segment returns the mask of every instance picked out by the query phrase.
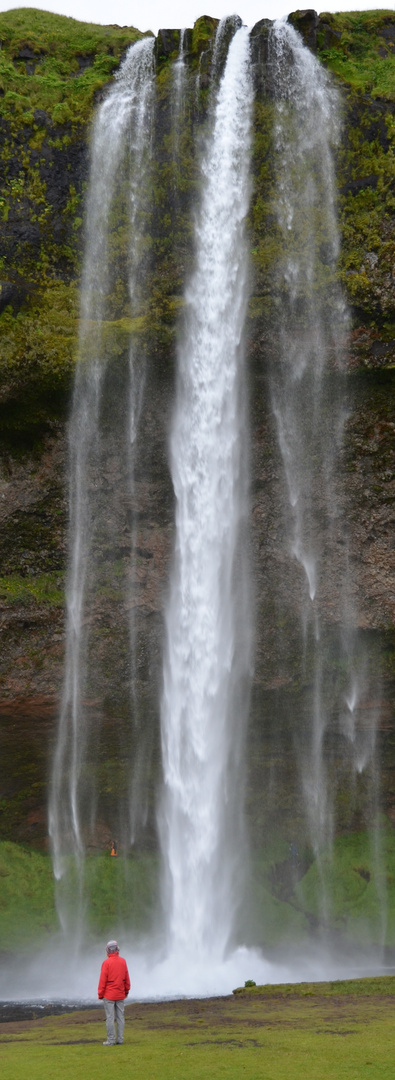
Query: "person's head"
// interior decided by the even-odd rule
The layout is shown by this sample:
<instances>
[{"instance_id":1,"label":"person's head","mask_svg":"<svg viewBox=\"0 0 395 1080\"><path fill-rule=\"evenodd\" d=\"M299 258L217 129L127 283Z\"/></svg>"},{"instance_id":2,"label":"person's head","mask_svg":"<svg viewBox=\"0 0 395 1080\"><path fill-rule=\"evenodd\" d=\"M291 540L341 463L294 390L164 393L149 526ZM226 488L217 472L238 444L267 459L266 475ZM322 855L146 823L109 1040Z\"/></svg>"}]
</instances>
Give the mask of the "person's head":
<instances>
[{"instance_id":1,"label":"person's head","mask_svg":"<svg viewBox=\"0 0 395 1080\"><path fill-rule=\"evenodd\" d=\"M111 940L107 943L106 948L107 957L108 956L114 954L119 953L119 948L117 943L115 940Z\"/></svg>"}]
</instances>

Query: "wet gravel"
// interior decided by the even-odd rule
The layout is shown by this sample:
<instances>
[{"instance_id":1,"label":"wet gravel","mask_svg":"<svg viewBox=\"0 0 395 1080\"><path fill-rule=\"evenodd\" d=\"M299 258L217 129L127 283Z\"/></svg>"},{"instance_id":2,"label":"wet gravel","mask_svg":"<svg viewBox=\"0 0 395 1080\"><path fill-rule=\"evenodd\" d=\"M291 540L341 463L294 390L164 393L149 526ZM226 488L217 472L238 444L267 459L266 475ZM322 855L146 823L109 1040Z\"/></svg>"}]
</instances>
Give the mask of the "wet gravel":
<instances>
[{"instance_id":1,"label":"wet gravel","mask_svg":"<svg viewBox=\"0 0 395 1080\"><path fill-rule=\"evenodd\" d=\"M0 1023L16 1021L40 1019L45 1016L54 1016L62 1014L85 1010L91 1010L96 1007L101 1008L97 1000L89 1002L85 1001L45 1001L41 1000L39 1001L14 1001L0 1002Z\"/></svg>"}]
</instances>

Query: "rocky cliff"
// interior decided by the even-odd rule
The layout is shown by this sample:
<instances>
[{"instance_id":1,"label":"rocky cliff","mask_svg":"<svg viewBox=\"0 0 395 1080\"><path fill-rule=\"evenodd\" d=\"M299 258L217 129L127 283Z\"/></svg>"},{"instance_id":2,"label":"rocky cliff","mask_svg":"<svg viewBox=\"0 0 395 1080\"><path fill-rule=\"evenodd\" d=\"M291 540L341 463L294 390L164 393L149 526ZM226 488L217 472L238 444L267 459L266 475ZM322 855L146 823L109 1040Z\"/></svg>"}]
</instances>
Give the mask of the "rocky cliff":
<instances>
[{"instance_id":1,"label":"rocky cliff","mask_svg":"<svg viewBox=\"0 0 395 1080\"><path fill-rule=\"evenodd\" d=\"M2 644L0 671L1 804L3 836L41 845L46 842L45 791L63 670L64 638L63 611L67 540L67 453L65 429L69 409L78 330L78 289L83 241L83 215L89 163L89 136L95 103L101 100L129 44L142 35L132 28L90 26L38 11L23 9L0 15L1 234L0 543L0 609ZM342 246L338 272L351 311L351 330L346 342L349 413L342 467L345 478L344 510L349 520L354 584L359 622L375 661L374 694L380 707L383 754L383 808L395 816L395 789L392 782L395 581L394 514L395 475L394 452L395 279L393 272L395 245L395 20L393 11L322 15L307 11L291 14L290 19L332 74L343 101L343 128L337 158ZM159 761L158 710L163 606L173 533L173 498L167 462L167 432L174 387L174 343L185 277L192 259L191 206L197 188L196 132L204 131L216 20L204 17L186 35L187 89L174 152L171 104L172 66L179 52L180 31L162 30L156 42L155 160L152 203L146 224L148 285L132 328L149 366L138 444L134 512L138 525L135 559L137 685L145 729L149 732L145 780L151 824L143 844L155 844L154 790ZM284 716L303 711L293 671L293 651L296 647L294 586L282 571L284 531L281 472L273 423L268 409L266 369L275 356L273 313L278 299L273 283L279 241L272 211L272 101L267 46L269 23L264 19L251 33L256 91L250 227L252 275L247 333L252 429L252 502L256 648L251 737L250 785L256 793L269 762L261 721L262 711L275 715L288 693ZM92 714L103 705L109 722L103 736L103 756L110 761L114 717L127 728L124 692L130 678L122 630L115 613L116 579L112 591L102 595L94 616L99 675L91 693ZM339 618L335 545L327 554L326 622L328 637ZM285 830L291 829L293 765L286 719L284 731L283 817ZM359 801L339 808L339 828L363 825L369 814L362 783ZM109 840L114 789L126 783L120 764L114 780L102 773L108 808L99 843ZM257 841L272 812L264 794L251 812L253 833ZM112 298L111 321L119 327L117 351L122 355L124 303L121 285ZM277 649L286 624L289 661L279 677ZM104 486L123 483L110 460L101 481ZM281 597L272 596L273 564L284 588ZM127 538L113 560L131 558Z\"/></svg>"}]
</instances>

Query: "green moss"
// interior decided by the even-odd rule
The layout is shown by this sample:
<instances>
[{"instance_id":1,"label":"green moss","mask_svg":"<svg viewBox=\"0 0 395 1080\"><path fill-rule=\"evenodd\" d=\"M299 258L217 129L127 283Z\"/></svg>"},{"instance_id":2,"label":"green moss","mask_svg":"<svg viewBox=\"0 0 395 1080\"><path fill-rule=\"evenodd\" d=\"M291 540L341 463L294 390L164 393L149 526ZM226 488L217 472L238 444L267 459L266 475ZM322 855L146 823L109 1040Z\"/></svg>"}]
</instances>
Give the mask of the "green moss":
<instances>
[{"instance_id":1,"label":"green moss","mask_svg":"<svg viewBox=\"0 0 395 1080\"><path fill-rule=\"evenodd\" d=\"M192 35L192 51L198 56L209 47L213 40L219 21L220 20L206 16L202 16L194 24Z\"/></svg>"},{"instance_id":2,"label":"green moss","mask_svg":"<svg viewBox=\"0 0 395 1080\"><path fill-rule=\"evenodd\" d=\"M385 828L378 830L376 838L367 832L339 837L335 842L333 852L323 853L319 865L315 862L294 890L296 900L307 914L322 920L322 880L326 883L327 906L329 923L349 941L363 944L375 941L379 943L384 936L387 945L395 944L395 900L393 896L392 883L395 879L395 833Z\"/></svg>"},{"instance_id":3,"label":"green moss","mask_svg":"<svg viewBox=\"0 0 395 1080\"><path fill-rule=\"evenodd\" d=\"M53 416L64 412L64 401L71 385L76 347L78 323L78 289L76 283L51 282L45 288L35 293L16 315L8 307L0 316L0 330L2 345L0 364L1 391L0 396L0 428L4 433L24 426L28 429L40 425L49 408Z\"/></svg>"},{"instance_id":4,"label":"green moss","mask_svg":"<svg viewBox=\"0 0 395 1080\"><path fill-rule=\"evenodd\" d=\"M59 572L37 574L33 577L22 577L16 574L0 577L0 599L3 605L21 605L38 604L53 607L63 607L64 601L64 591L62 587L62 582Z\"/></svg>"}]
</instances>

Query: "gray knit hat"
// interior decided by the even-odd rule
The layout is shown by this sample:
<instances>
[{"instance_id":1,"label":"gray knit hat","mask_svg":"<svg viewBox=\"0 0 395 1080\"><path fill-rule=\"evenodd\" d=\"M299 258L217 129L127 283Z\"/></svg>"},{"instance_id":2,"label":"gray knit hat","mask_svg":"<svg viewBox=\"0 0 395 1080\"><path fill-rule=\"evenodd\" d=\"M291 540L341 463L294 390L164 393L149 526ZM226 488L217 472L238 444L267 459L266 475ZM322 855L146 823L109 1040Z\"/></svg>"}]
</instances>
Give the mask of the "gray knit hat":
<instances>
[{"instance_id":1,"label":"gray knit hat","mask_svg":"<svg viewBox=\"0 0 395 1080\"><path fill-rule=\"evenodd\" d=\"M112 954L117 953L119 952L119 948L116 940L111 940L107 943L106 947L106 951L108 955Z\"/></svg>"}]
</instances>

